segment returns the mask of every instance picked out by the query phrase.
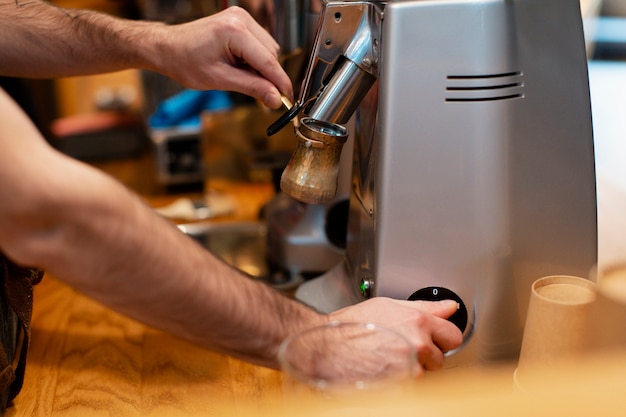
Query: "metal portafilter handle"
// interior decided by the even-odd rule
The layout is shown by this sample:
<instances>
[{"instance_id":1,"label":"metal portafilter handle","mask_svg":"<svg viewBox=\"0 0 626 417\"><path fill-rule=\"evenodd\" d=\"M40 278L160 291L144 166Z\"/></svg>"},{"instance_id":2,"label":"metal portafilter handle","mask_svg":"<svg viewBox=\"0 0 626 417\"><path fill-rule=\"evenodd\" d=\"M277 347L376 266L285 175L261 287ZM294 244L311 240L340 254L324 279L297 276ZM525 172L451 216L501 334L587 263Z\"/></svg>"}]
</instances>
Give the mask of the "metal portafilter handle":
<instances>
[{"instance_id":1,"label":"metal portafilter handle","mask_svg":"<svg viewBox=\"0 0 626 417\"><path fill-rule=\"evenodd\" d=\"M348 130L343 126L310 118L303 118L295 131L297 139L297 144L289 162L283 172L280 183L282 191L303 202L311 204L324 204L330 201L336 195L339 166L339 162L342 148L348 137Z\"/></svg>"}]
</instances>

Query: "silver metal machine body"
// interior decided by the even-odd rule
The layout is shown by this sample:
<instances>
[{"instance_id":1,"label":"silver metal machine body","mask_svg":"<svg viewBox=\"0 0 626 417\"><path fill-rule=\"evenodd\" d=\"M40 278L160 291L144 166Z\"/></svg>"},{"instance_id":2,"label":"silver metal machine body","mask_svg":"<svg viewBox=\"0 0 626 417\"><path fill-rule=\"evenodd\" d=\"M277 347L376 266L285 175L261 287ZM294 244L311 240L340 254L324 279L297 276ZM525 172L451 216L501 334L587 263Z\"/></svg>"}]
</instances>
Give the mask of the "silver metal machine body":
<instances>
[{"instance_id":1,"label":"silver metal machine body","mask_svg":"<svg viewBox=\"0 0 626 417\"><path fill-rule=\"evenodd\" d=\"M297 285L303 277L315 276L331 269L343 260L345 253L345 231L341 239L335 237L345 229L346 208L350 193L353 137L351 136L346 144L340 160L341 170L336 196L327 204L305 204L280 191L269 203L265 209L267 228L267 257L275 268L287 272L290 281ZM254 14L256 3L246 0L239 0L238 4L252 13L255 19L270 26L270 32L281 46L281 63L297 88L301 85L306 69L306 61L310 55L316 32L322 0L277 0L269 3L271 10L260 15ZM332 237L326 232L330 228L336 228L339 221L345 224ZM270 22L265 22L264 17L271 16Z\"/></svg>"},{"instance_id":2,"label":"silver metal machine body","mask_svg":"<svg viewBox=\"0 0 626 417\"><path fill-rule=\"evenodd\" d=\"M321 310L330 311L377 295L405 299L426 291L435 296L449 291L462 301L467 311L463 346L447 357L450 364L514 358L519 349L530 285L537 278L554 273L586 277L598 258L594 154L586 58L579 3L571 0L400 0L387 2L329 1L322 12L318 45L337 45L336 37L351 36L342 31L341 9L369 8L368 21L381 32L372 43L379 56L366 64L377 69L374 84L359 101L355 116L352 182L346 256L343 263L323 276L300 285L295 297ZM324 95L303 86L303 99L309 94L318 100ZM328 53L314 50L309 66L318 66L315 55ZM323 59L330 67L337 61L324 55ZM338 50L335 59L345 58L345 51ZM355 64L365 71L362 61Z\"/></svg>"}]
</instances>

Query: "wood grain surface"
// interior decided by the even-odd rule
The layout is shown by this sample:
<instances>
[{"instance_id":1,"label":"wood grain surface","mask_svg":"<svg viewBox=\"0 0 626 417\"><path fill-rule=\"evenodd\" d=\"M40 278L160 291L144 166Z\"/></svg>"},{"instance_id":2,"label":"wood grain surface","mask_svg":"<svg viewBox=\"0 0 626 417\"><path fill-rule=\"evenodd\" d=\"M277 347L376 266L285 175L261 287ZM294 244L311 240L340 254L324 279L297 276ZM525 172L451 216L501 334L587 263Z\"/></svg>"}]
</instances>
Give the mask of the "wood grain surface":
<instances>
[{"instance_id":1,"label":"wood grain surface","mask_svg":"<svg viewBox=\"0 0 626 417\"><path fill-rule=\"evenodd\" d=\"M147 327L120 315L78 293L53 277L47 275L35 291L35 307L33 316L32 341L24 387L14 404L7 412L6 416L130 416L139 415L162 416L191 415L211 416L217 404L222 409L229 404L236 408L239 399L245 400L263 397L281 390L281 377L278 372L255 366L205 350L164 333Z\"/></svg>"}]
</instances>

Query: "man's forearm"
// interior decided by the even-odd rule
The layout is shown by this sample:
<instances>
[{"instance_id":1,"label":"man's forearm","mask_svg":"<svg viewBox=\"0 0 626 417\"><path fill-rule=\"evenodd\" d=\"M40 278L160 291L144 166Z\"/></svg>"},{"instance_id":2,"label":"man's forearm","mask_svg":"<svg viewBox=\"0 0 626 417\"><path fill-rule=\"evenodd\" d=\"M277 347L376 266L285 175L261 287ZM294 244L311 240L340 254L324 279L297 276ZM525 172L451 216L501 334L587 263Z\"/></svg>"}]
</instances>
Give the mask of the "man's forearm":
<instances>
[{"instance_id":1,"label":"man's forearm","mask_svg":"<svg viewBox=\"0 0 626 417\"><path fill-rule=\"evenodd\" d=\"M17 263L27 266L40 267L87 295L131 317L204 346L251 361L276 367L275 351L282 339L300 328L323 322L325 317L257 281L253 281L215 257L150 208L138 197L114 180L93 168L59 153L46 144L33 125L5 94L0 90L0 177L0 250Z\"/></svg>"},{"instance_id":2,"label":"man's forearm","mask_svg":"<svg viewBox=\"0 0 626 417\"><path fill-rule=\"evenodd\" d=\"M81 185L70 184L66 191L60 190L38 206L46 207L47 215L33 209L31 217L46 217L44 228L38 225L22 234L32 239L25 246L29 253L21 257L26 263L42 267L83 293L131 317L209 348L267 366L276 366L276 348L285 337L299 329L323 322L325 318L296 301L288 299L261 282L251 280L213 256L167 221L156 214L120 185L86 168L76 164L76 172L64 171L63 178L81 178Z\"/></svg>"},{"instance_id":3,"label":"man's forearm","mask_svg":"<svg viewBox=\"0 0 626 417\"><path fill-rule=\"evenodd\" d=\"M96 73L114 71L129 68L151 69L147 59L155 54L154 45L159 43L155 38L157 31L165 25L138 21L123 20L104 14L86 10L60 8L39 0L0 0L0 74L9 76L32 77L55 77Z\"/></svg>"},{"instance_id":4,"label":"man's forearm","mask_svg":"<svg viewBox=\"0 0 626 417\"><path fill-rule=\"evenodd\" d=\"M260 282L249 279L212 255L166 220L158 215L127 189L95 169L61 154L50 147L20 109L0 89L0 203L0 250L18 264L43 268L80 291L129 316L207 347L264 365L275 366L278 346L284 338L300 330L333 320L375 322L396 329L410 338L425 369L439 369L443 363L443 351L460 346L462 335L455 325L446 320L457 308L457 302L425 306L413 301L394 300L377 297L327 315L322 315L294 300L287 298Z\"/></svg>"},{"instance_id":5,"label":"man's forearm","mask_svg":"<svg viewBox=\"0 0 626 417\"><path fill-rule=\"evenodd\" d=\"M56 174L42 170L41 175L47 177L49 189L57 190L48 196L32 196L22 212L13 216L12 225L7 227L15 238L0 242L8 255L23 264L41 267L83 293L128 316L206 347L250 361L269 366L276 366L276 349L283 338L299 329L323 322L323 317L296 301L288 299L261 282L251 280L216 258L118 184L100 174L76 164L76 172L64 171L56 184L51 178ZM58 185L64 178L81 178L63 190ZM51 163L52 170L62 166ZM34 190L40 189L31 183Z\"/></svg>"}]
</instances>

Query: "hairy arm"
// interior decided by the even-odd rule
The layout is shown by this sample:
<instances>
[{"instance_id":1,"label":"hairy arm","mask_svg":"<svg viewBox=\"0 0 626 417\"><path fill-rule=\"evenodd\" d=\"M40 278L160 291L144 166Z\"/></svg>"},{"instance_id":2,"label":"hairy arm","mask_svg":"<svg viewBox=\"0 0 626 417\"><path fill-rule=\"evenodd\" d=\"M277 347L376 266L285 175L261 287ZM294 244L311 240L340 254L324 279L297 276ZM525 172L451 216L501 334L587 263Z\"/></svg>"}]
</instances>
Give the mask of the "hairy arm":
<instances>
[{"instance_id":1,"label":"hairy arm","mask_svg":"<svg viewBox=\"0 0 626 417\"><path fill-rule=\"evenodd\" d=\"M126 20L89 10L60 8L40 0L0 0L0 75L46 78L107 72L130 68L150 70L162 73L188 87L196 89L217 89L237 91L259 99L271 107L281 107L280 92L289 97L293 95L291 82L278 63L279 44L246 12L239 7L232 7L214 15L181 25L167 25L157 22Z\"/></svg>"},{"instance_id":2,"label":"hairy arm","mask_svg":"<svg viewBox=\"0 0 626 417\"><path fill-rule=\"evenodd\" d=\"M375 298L327 315L322 315L301 303L285 296L259 281L249 279L208 252L147 206L141 199L111 178L91 167L57 152L46 143L29 120L4 92L0 91L0 250L21 265L43 268L79 291L128 316L196 343L202 346L266 366L277 367L276 352L283 339L297 331L334 320L343 321L375 322L395 329L408 337L416 347L423 369L437 370L443 365L443 352L457 347L461 342L460 331L444 318L456 311L456 303L424 303Z\"/></svg>"},{"instance_id":3,"label":"hairy arm","mask_svg":"<svg viewBox=\"0 0 626 417\"><path fill-rule=\"evenodd\" d=\"M0 0L0 24L4 28L1 36L0 67L4 75L35 77L55 77L69 75L89 74L104 71L112 71L124 68L146 66L134 43L143 44L146 37L152 36L147 28L151 27L154 33L159 26L142 22L126 21L92 11L77 9L64 9L39 0Z\"/></svg>"},{"instance_id":4,"label":"hairy arm","mask_svg":"<svg viewBox=\"0 0 626 417\"><path fill-rule=\"evenodd\" d=\"M93 168L68 158L49 147L4 93L0 91L0 185L0 250L19 264L41 267L83 293L135 319L185 338L206 347L268 366L276 366L275 352L282 339L300 327L323 322L325 317L296 301L287 298L262 283L248 279L214 257L145 205L140 199L116 182Z\"/></svg>"}]
</instances>

